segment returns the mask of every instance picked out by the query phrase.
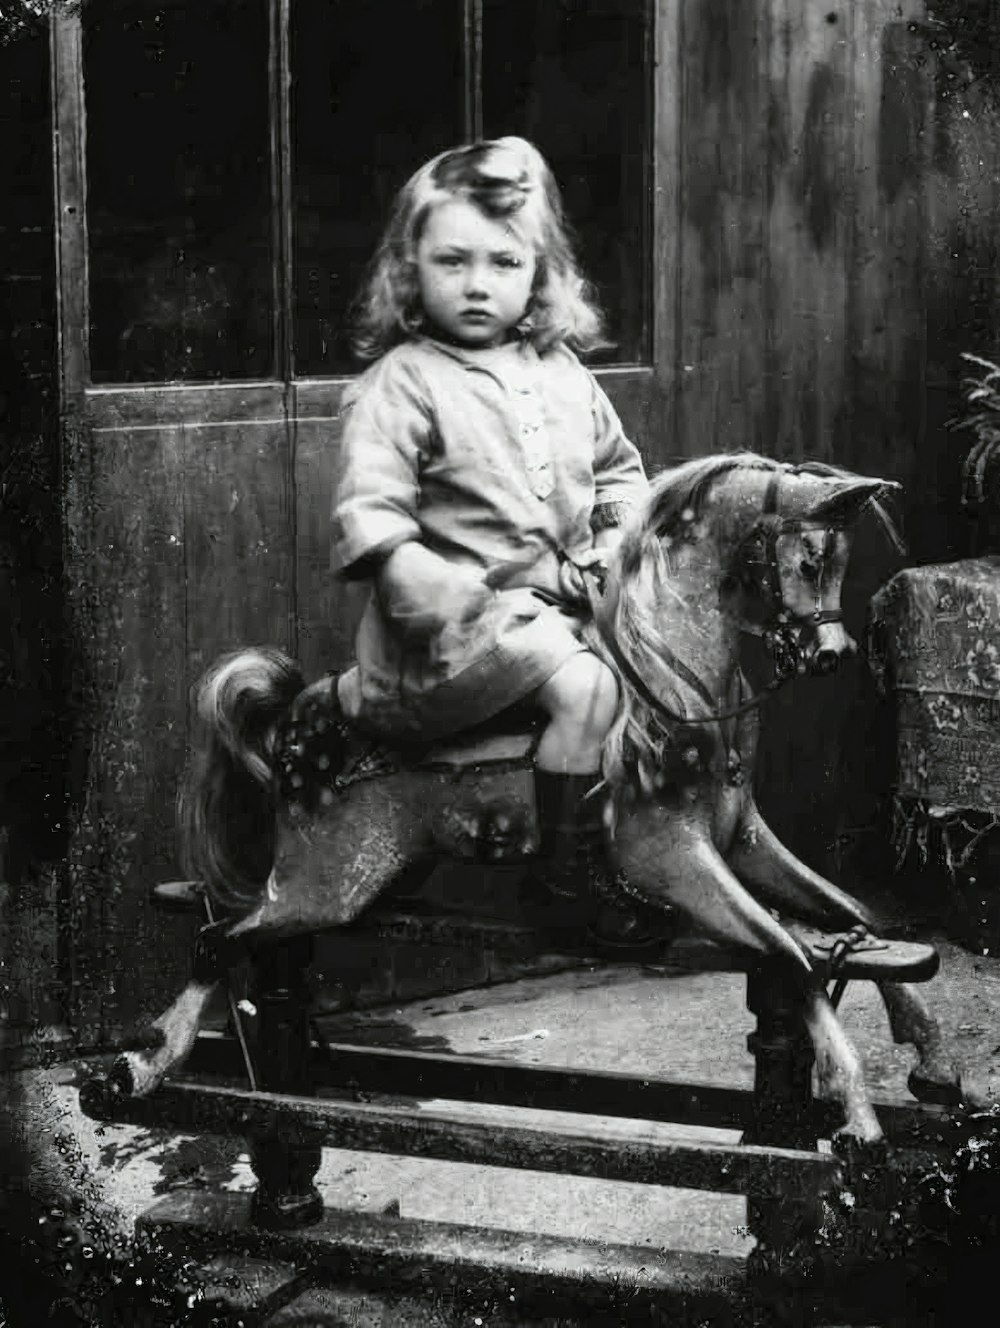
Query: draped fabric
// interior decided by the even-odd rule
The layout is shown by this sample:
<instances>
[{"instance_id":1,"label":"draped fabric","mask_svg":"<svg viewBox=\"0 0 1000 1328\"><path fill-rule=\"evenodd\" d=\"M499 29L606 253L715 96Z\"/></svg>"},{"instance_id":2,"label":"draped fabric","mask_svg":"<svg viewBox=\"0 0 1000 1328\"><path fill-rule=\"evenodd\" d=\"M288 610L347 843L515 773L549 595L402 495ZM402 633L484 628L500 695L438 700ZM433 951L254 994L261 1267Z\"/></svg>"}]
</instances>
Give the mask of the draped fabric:
<instances>
[{"instance_id":1,"label":"draped fabric","mask_svg":"<svg viewBox=\"0 0 1000 1328\"><path fill-rule=\"evenodd\" d=\"M893 702L896 720L895 838L900 857L915 840L924 858L938 841L949 869L955 867L957 855L966 860L982 832L995 828L1000 816L1000 558L989 557L903 570L894 577L871 600L868 628L869 659L881 692Z\"/></svg>"}]
</instances>

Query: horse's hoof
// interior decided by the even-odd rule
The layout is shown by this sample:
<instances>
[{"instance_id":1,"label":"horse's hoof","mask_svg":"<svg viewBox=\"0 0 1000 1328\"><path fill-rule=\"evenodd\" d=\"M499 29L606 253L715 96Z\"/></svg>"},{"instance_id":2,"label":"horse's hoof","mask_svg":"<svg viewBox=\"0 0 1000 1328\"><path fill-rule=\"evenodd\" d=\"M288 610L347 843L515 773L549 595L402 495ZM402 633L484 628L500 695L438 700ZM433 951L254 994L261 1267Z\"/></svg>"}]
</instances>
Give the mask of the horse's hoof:
<instances>
[{"instance_id":1,"label":"horse's hoof","mask_svg":"<svg viewBox=\"0 0 1000 1328\"><path fill-rule=\"evenodd\" d=\"M885 1167L889 1158L889 1144L877 1124L873 1133L869 1126L846 1124L834 1132L831 1141L832 1150L852 1172L873 1172Z\"/></svg>"},{"instance_id":2,"label":"horse's hoof","mask_svg":"<svg viewBox=\"0 0 1000 1328\"><path fill-rule=\"evenodd\" d=\"M997 1106L997 1099L991 1096L988 1086L977 1082L955 1069L951 1077L947 1079L937 1079L927 1076L917 1067L912 1070L907 1081L909 1091L920 1103L975 1112L988 1111Z\"/></svg>"},{"instance_id":3,"label":"horse's hoof","mask_svg":"<svg viewBox=\"0 0 1000 1328\"><path fill-rule=\"evenodd\" d=\"M651 958L659 955L675 939L678 929L673 914L659 909L655 909L629 897L621 897L614 899L600 901L594 919L587 931L588 938L601 954L624 958Z\"/></svg>"}]
</instances>

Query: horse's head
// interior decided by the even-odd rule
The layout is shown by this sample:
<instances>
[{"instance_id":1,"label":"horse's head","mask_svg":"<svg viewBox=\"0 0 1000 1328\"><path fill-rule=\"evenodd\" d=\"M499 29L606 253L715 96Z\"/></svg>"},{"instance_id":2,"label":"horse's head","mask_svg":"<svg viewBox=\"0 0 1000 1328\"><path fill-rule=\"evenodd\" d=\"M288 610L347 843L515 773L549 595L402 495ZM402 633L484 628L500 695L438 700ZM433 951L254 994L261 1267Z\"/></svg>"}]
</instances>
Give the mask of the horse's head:
<instances>
[{"instance_id":1,"label":"horse's head","mask_svg":"<svg viewBox=\"0 0 1000 1328\"><path fill-rule=\"evenodd\" d=\"M895 530L879 499L899 486L892 481L859 476L822 463L787 464L747 452L700 458L664 473L654 483L650 505L625 548L623 570L664 554L676 589L686 583L685 599L705 606L717 596L744 629L764 636L771 644L779 672L807 669L821 673L833 671L841 659L857 650L844 625L841 596L856 520L870 504L894 541Z\"/></svg>"},{"instance_id":2,"label":"horse's head","mask_svg":"<svg viewBox=\"0 0 1000 1328\"><path fill-rule=\"evenodd\" d=\"M843 625L841 594L855 523L864 507L871 504L894 539L894 527L878 501L882 494L898 486L812 462L794 466L746 453L699 458L662 474L654 481L648 505L636 514L609 566L606 595L595 603L596 637L623 684L620 709L605 749L605 770L612 785L623 789L637 783L647 792L660 787L674 757L691 764L677 782L697 780L707 767L695 740L721 721L744 712L796 671L828 672L857 647ZM773 650L776 676L755 698L733 693L741 630L763 635Z\"/></svg>"},{"instance_id":3,"label":"horse's head","mask_svg":"<svg viewBox=\"0 0 1000 1328\"><path fill-rule=\"evenodd\" d=\"M736 545L730 573L742 590L751 622L793 651L801 665L821 674L834 671L842 659L855 653L858 647L844 626L841 595L857 520L864 508L873 505L884 526L895 538L892 524L878 500L899 485L892 482L849 474L815 462L796 466L775 466L758 476L755 488L762 488L759 513Z\"/></svg>"}]
</instances>

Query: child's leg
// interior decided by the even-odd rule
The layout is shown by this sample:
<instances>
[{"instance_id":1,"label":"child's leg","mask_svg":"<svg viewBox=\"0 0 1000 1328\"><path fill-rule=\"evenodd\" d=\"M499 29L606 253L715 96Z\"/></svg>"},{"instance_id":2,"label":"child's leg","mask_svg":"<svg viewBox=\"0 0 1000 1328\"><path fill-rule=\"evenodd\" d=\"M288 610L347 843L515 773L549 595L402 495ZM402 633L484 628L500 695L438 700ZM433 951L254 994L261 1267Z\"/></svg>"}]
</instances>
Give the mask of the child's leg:
<instances>
[{"instance_id":1,"label":"child's leg","mask_svg":"<svg viewBox=\"0 0 1000 1328\"><path fill-rule=\"evenodd\" d=\"M546 882L554 894L584 902L590 896L589 880L594 860L601 856L604 841L603 800L586 796L600 780L601 747L614 716L617 699L617 684L610 670L590 651L573 654L537 692L535 702L549 718L535 755L535 786L541 852L546 862Z\"/></svg>"},{"instance_id":2,"label":"child's leg","mask_svg":"<svg viewBox=\"0 0 1000 1328\"><path fill-rule=\"evenodd\" d=\"M564 901L556 906L557 927L589 929L593 939L619 950L647 946L651 938L662 933L663 920L637 903L609 889L603 797L588 797L599 781L602 747L616 712L618 692L614 675L595 655L583 651L570 657L536 694L536 703L550 718L537 749L534 775L541 854L545 864L539 877L530 886L544 911L546 897Z\"/></svg>"},{"instance_id":3,"label":"child's leg","mask_svg":"<svg viewBox=\"0 0 1000 1328\"><path fill-rule=\"evenodd\" d=\"M571 656L538 691L535 701L550 721L543 734L536 753L536 765L543 770L569 775L596 775L600 767L602 747L615 715L618 697L617 683L609 668L591 652L581 652Z\"/></svg>"}]
</instances>

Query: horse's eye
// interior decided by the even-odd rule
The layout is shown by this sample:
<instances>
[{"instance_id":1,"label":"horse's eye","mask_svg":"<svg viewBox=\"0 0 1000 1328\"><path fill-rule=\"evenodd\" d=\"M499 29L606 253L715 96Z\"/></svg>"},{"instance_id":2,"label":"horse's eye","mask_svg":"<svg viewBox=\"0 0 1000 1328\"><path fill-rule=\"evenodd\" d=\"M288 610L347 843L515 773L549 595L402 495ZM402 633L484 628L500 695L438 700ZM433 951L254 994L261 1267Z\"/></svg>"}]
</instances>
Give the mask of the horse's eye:
<instances>
[{"instance_id":1,"label":"horse's eye","mask_svg":"<svg viewBox=\"0 0 1000 1328\"><path fill-rule=\"evenodd\" d=\"M799 572L803 579L807 581L815 581L818 574L818 567L804 558L799 565Z\"/></svg>"}]
</instances>

